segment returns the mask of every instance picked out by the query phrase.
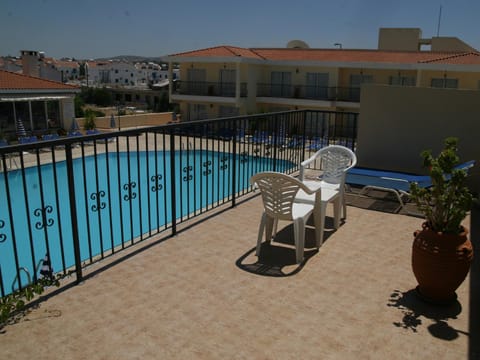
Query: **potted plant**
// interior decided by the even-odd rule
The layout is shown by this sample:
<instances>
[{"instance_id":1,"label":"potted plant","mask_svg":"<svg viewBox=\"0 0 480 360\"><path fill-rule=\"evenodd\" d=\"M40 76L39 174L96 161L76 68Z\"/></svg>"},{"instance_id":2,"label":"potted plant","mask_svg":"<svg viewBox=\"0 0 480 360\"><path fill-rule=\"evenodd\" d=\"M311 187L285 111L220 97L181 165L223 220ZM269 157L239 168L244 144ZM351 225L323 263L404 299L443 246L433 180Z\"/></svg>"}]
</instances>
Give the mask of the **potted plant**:
<instances>
[{"instance_id":1,"label":"potted plant","mask_svg":"<svg viewBox=\"0 0 480 360\"><path fill-rule=\"evenodd\" d=\"M467 172L456 168L459 163L457 152L458 138L446 138L445 147L436 158L432 156L431 150L422 151L423 165L427 168L431 178L432 186L428 188L421 188L415 184L411 184L411 196L420 211L425 217L425 221L422 225L422 230L415 231L412 249L412 266L414 274L418 282L417 292L424 299L438 304L449 303L456 299L456 290L467 276L473 256L472 244L468 238L468 231L462 224L472 205L473 197L465 183Z\"/></svg>"}]
</instances>

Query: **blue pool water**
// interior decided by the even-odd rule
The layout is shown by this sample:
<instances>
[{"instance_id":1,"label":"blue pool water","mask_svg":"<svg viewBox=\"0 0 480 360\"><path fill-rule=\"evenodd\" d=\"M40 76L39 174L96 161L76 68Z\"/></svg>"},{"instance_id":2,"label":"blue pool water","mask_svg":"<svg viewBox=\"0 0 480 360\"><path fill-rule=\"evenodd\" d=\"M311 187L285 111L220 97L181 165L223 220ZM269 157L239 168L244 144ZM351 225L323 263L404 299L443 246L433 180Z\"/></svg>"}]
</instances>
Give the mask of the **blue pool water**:
<instances>
[{"instance_id":1,"label":"blue pool water","mask_svg":"<svg viewBox=\"0 0 480 360\"><path fill-rule=\"evenodd\" d=\"M233 155L229 153L207 151L175 152L175 174L171 175L170 152L111 153L74 160L74 180L76 208L81 260L86 261L112 249L123 245L144 234L164 228L172 221L172 200L171 183L175 182L176 192L175 206L177 218L183 218L232 196ZM25 176L18 170L8 172L8 180L0 173L0 204L11 202L11 215L7 206L0 206L0 269L5 291L9 292L17 274L16 268L26 268L31 275L39 262L49 251L54 272L74 266L72 222L67 177L66 162L59 162L54 166L50 164L25 169ZM259 171L273 170L272 159L238 154L236 160L236 192L246 190L250 176ZM294 167L294 163L284 160L276 160L276 171L286 171ZM21 277L23 285L28 279L23 271ZM18 250L16 256L14 250L15 244Z\"/></svg>"}]
</instances>

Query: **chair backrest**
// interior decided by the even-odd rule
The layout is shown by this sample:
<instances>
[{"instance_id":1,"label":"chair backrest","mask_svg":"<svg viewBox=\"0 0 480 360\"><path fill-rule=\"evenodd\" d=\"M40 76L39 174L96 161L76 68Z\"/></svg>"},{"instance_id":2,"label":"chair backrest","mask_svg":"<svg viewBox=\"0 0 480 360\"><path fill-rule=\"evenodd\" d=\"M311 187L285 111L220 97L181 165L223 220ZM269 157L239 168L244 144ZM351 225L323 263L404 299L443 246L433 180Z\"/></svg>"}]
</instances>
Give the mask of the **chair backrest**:
<instances>
[{"instance_id":1,"label":"chair backrest","mask_svg":"<svg viewBox=\"0 0 480 360\"><path fill-rule=\"evenodd\" d=\"M256 184L261 192L263 202L265 211L270 216L283 220L292 220L292 209L293 203L299 189L303 189L305 186L298 180L289 175L275 172L261 172L251 177L250 181L252 185Z\"/></svg>"},{"instance_id":2,"label":"chair backrest","mask_svg":"<svg viewBox=\"0 0 480 360\"><path fill-rule=\"evenodd\" d=\"M330 145L319 150L314 156L320 159L321 163L320 166L323 171L322 180L328 183L337 184L342 183L345 178L346 171L355 166L357 161L356 155L349 148L339 145Z\"/></svg>"}]
</instances>

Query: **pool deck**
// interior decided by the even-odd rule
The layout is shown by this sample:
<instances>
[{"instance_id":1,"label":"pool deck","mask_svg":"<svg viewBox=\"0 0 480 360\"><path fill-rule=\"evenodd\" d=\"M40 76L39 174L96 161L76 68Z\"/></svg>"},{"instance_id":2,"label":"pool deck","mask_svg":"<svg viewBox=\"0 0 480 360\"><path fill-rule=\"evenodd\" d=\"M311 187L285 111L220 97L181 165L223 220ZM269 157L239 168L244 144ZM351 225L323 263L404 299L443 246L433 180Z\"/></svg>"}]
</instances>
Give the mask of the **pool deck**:
<instances>
[{"instance_id":1,"label":"pool deck","mask_svg":"<svg viewBox=\"0 0 480 360\"><path fill-rule=\"evenodd\" d=\"M6 326L0 336L2 358L9 359L478 359L480 342L478 330L478 260L472 268L472 272L457 292L459 301L448 307L427 306L413 294L416 283L410 267L412 232L420 226L421 218L372 210L374 203L368 205L349 197L349 202L360 206L348 206L348 218L337 231L330 231L332 220L327 218L327 239L318 252L313 247L314 229L307 229L306 260L298 266L294 264L294 250L285 246L264 246L259 259L254 255L261 204L260 196L253 196L235 206L181 226L177 236L153 239L92 266L85 271L86 279L81 285L67 287L42 302L16 324ZM279 223L279 243L292 243L292 225ZM470 223L470 216L466 221L478 240L478 221ZM476 307L470 308L470 302L476 295Z\"/></svg>"}]
</instances>

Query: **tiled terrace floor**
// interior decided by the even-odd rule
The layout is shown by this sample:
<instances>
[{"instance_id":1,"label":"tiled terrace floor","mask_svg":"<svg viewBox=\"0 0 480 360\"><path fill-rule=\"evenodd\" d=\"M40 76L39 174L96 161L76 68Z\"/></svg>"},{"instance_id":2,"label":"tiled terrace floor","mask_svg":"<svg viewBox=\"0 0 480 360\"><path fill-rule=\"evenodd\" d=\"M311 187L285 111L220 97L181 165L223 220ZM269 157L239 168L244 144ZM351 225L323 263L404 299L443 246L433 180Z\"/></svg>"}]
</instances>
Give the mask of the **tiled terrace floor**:
<instances>
[{"instance_id":1,"label":"tiled terrace floor","mask_svg":"<svg viewBox=\"0 0 480 360\"><path fill-rule=\"evenodd\" d=\"M1 358L6 359L469 359L469 342L478 341L478 334L472 334L469 325L470 277L458 291L458 303L442 309L426 305L416 298L412 290L416 283L410 268L410 251L413 231L419 227L421 220L414 217L348 206L348 220L337 231L329 233L326 241L317 253L313 248L313 230L307 231L307 260L300 266L293 265L294 251L283 247L265 247L259 260L253 255L262 200L256 196L214 216L204 219L194 226L182 229L176 237L150 241L126 254L122 253L87 270L87 279L83 284L67 288L42 303L17 324L7 326L0 336ZM280 241L289 243L292 233L291 225L279 232Z\"/></svg>"}]
</instances>

